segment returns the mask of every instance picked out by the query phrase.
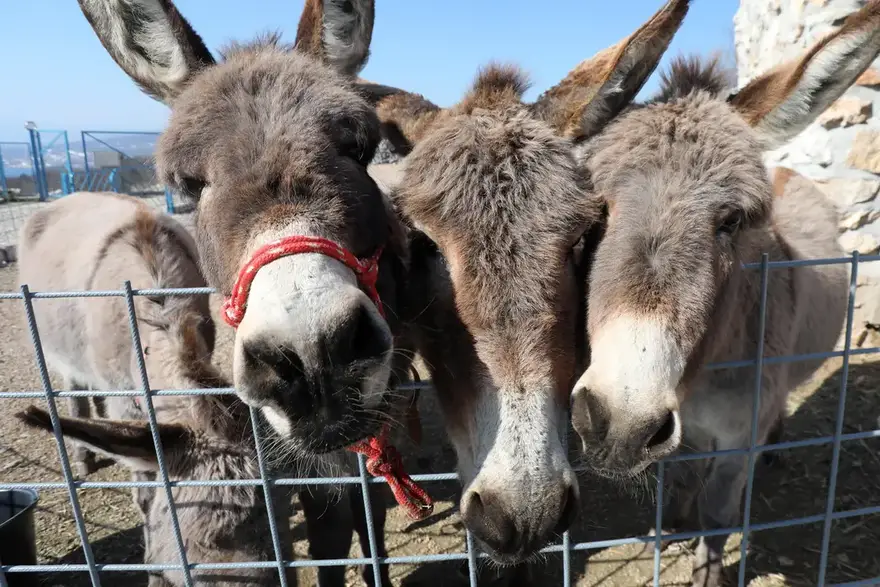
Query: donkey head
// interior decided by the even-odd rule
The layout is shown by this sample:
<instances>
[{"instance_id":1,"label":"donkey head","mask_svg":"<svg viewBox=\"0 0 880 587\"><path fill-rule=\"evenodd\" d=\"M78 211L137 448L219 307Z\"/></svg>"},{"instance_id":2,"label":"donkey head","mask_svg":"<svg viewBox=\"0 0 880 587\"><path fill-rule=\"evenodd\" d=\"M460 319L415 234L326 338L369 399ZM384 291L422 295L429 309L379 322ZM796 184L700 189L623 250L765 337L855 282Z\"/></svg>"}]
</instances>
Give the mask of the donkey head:
<instances>
[{"instance_id":1,"label":"donkey head","mask_svg":"<svg viewBox=\"0 0 880 587\"><path fill-rule=\"evenodd\" d=\"M800 58L776 68L730 95L716 63L675 62L657 99L618 118L591 145L586 159L598 196L605 200L608 227L593 259L588 304L588 330L592 351L591 364L575 386L572 401L572 421L594 466L611 474L637 474L653 461L674 451L682 441L679 407L689 390L689 381L705 360L721 360L712 356L719 343L706 333L714 325L730 323L734 282L744 278L740 263L756 261L774 238L768 229L774 194L761 158L765 149L779 146L800 132L848 88L880 53L880 2L873 0L846 21L840 30L821 41ZM756 303L756 291L747 303Z\"/></svg>"},{"instance_id":2,"label":"donkey head","mask_svg":"<svg viewBox=\"0 0 880 587\"><path fill-rule=\"evenodd\" d=\"M172 490L188 561L209 563L259 561L274 561L275 555L268 527L268 516L262 489L255 486L220 487L195 487L183 486ZM242 429L232 435L180 425L159 424L158 431L170 480L222 480L259 478L253 446L240 442ZM135 472L155 474L159 470L149 423L143 421L113 420L60 417L60 426L64 436L96 452L112 458ZM174 564L179 562L167 500L163 489L155 489L145 513L145 564ZM200 585L278 585L277 569L206 570L193 572L194 583ZM51 433L53 427L47 412L32 406L17 417L28 425ZM184 585L181 571L161 571L161 584ZM207 401L217 402L219 398L211 398Z\"/></svg>"},{"instance_id":3,"label":"donkey head","mask_svg":"<svg viewBox=\"0 0 880 587\"><path fill-rule=\"evenodd\" d=\"M393 310L399 281L395 277L404 249L391 239L396 221L366 170L379 140L379 124L371 104L359 91L354 75L366 63L372 31L374 6L371 0L307 0L294 48L283 47L275 37L229 47L219 63L169 0L80 0L80 5L104 46L115 60L145 91L172 107L170 121L158 144L157 163L163 180L197 202L197 242L208 282L229 296L244 264L263 246L282 237L303 236L327 239L357 257L367 258L382 250L377 285L383 304ZM372 433L386 407L392 362L394 311L386 319L360 286L354 271L337 259L313 252L282 257L254 273L246 310L238 325L234 354L234 382L240 396L251 405L260 407L273 427L296 448L310 454L327 452L350 444Z\"/></svg>"},{"instance_id":4,"label":"donkey head","mask_svg":"<svg viewBox=\"0 0 880 587\"><path fill-rule=\"evenodd\" d=\"M383 99L377 107L384 134L399 152L407 153L405 171L393 194L404 215L437 246L437 259L426 267L431 279L418 320L425 326L419 349L432 369L465 489L460 506L465 522L484 547L500 562L517 562L540 548L553 533L566 529L578 508L578 487L564 448L569 389L577 374L578 324L583 307L585 274L578 275L585 236L599 219L599 206L592 203L589 179L574 159L577 145L590 137L629 103L655 67L687 10L688 1L673 0L632 36L578 66L567 78L532 104L523 103L524 76L513 67L491 66L482 71L461 103L442 110L421 97L402 92Z\"/></svg>"}]
</instances>

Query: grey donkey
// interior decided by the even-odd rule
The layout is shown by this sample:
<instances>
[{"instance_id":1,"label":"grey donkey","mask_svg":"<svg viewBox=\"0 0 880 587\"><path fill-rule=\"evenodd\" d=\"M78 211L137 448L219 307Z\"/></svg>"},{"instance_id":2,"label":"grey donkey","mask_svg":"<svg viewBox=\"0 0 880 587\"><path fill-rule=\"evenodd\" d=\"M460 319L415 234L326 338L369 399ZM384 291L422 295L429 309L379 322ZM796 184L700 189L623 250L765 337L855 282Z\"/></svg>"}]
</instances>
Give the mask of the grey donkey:
<instances>
[{"instance_id":1,"label":"grey donkey","mask_svg":"<svg viewBox=\"0 0 880 587\"><path fill-rule=\"evenodd\" d=\"M20 280L38 290L75 290L116 289L128 278L136 288L205 287L192 239L180 224L131 197L108 193L76 193L48 205L29 217L21 231ZM137 389L142 387L124 302L121 298L65 298L35 301L37 321L49 367L61 375L67 389ZM248 410L239 400L226 397L154 396L153 401L160 426L187 433L174 445L163 444L173 479L251 479L259 477ZM151 389L192 389L230 386L211 364L215 330L206 295L172 297L135 297L138 326ZM190 561L200 562L216 560L271 560L275 559L261 487L226 488L175 488L175 503L209 505L181 507L181 524ZM85 475L95 467L89 445L131 467L136 480L154 480L157 464L149 435L137 436L138 442L125 444L125 430L143 430L145 415L132 397L103 397L96 407L110 418L95 428L102 435L89 437L91 407L86 398L70 398L73 419L66 421L70 438L84 440L73 449L74 468ZM340 558L347 554L354 526L369 552L360 492L348 491L349 501L330 506L333 495L322 489L301 491L311 552L315 558ZM145 518L146 561L173 562L176 556L164 492L149 488L137 488L134 497ZM292 555L289 528L291 490L277 487L273 499L285 558ZM321 585L343 585L344 567L327 567L318 572ZM244 573L253 580L277 584L277 570L265 569ZM376 508L378 549L384 553L382 508ZM220 584L241 571L222 579L218 571L197 578L205 584ZM182 584L180 573L165 573L171 584ZM301 463L292 462L292 467L278 471L290 475ZM387 569L383 568L383 583L387 582ZM372 572L364 576L372 585Z\"/></svg>"},{"instance_id":2,"label":"grey donkey","mask_svg":"<svg viewBox=\"0 0 880 587\"><path fill-rule=\"evenodd\" d=\"M170 120L157 145L156 159L160 177L196 205L196 240L207 282L229 297L243 267L258 249L282 238L326 238L362 260L379 256L377 284L381 309L367 296L352 268L336 258L315 252L283 256L255 271L244 311L237 320L232 372L237 393L248 404L260 410L293 453L329 465L345 466L352 461L343 449L376 434L389 419L396 403L395 385L406 376L410 359L397 306L405 285L406 243L398 220L366 170L381 136L369 90L354 77L367 61L374 20L373 0L309 0L305 3L294 47L286 46L275 36L227 46L218 61L170 0L79 0L81 9L111 58L147 93L171 107Z\"/></svg>"},{"instance_id":3,"label":"grey donkey","mask_svg":"<svg viewBox=\"0 0 880 587\"><path fill-rule=\"evenodd\" d=\"M755 369L704 370L707 363L756 358L760 337L760 271L742 268L767 253L771 261L840 257L837 216L833 205L810 181L786 169L777 169L771 180L761 155L797 135L854 82L880 52L880 1L871 1L798 59L779 66L732 93L717 62L679 59L665 75L658 97L622 115L586 148L583 159L606 210L604 233L593 257L587 308L591 361L572 394L572 422L582 441L588 465L605 474L626 477L640 474L650 463L674 452L740 449L750 445ZM780 356L831 351L841 333L847 304L847 268L843 264L769 270L763 355ZM744 456L721 456L710 460L670 465L667 527L673 528L696 515L703 530L733 527L739 523L748 467ZM788 393L814 373L821 361L764 365L762 373L757 443L778 439ZM711 587L721 583L724 535L699 540L692 584Z\"/></svg>"}]
</instances>

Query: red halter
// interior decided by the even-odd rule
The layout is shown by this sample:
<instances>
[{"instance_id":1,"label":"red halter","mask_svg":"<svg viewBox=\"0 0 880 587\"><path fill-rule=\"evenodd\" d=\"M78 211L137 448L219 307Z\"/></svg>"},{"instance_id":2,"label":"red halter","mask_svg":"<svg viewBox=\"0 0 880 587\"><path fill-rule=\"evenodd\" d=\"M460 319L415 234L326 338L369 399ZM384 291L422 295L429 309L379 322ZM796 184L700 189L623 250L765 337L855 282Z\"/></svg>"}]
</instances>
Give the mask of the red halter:
<instances>
[{"instance_id":1,"label":"red halter","mask_svg":"<svg viewBox=\"0 0 880 587\"><path fill-rule=\"evenodd\" d=\"M282 257L303 253L319 253L340 261L354 272L362 289L376 305L380 314L384 318L385 312L376 287L378 272L378 262L382 252L381 248L369 258L360 259L337 243L320 237L292 236L276 240L258 249L251 258L241 269L230 296L225 300L223 307L223 318L232 328L237 328L244 316L249 292L253 279L260 268ZM348 450L365 455L367 471L372 475L384 477L398 502L413 519L422 520L433 512L433 504L429 495L406 474L399 452L388 443L389 426L385 424L377 436L351 446Z\"/></svg>"}]
</instances>

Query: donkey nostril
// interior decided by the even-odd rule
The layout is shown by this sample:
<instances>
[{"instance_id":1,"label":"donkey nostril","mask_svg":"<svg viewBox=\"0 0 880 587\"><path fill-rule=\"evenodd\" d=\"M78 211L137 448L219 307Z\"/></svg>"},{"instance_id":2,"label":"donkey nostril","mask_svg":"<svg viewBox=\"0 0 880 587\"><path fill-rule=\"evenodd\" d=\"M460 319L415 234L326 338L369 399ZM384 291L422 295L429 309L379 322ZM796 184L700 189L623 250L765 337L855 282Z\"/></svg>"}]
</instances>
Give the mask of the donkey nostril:
<instances>
[{"instance_id":1,"label":"donkey nostril","mask_svg":"<svg viewBox=\"0 0 880 587\"><path fill-rule=\"evenodd\" d=\"M243 349L245 363L250 370L268 369L284 382L291 385L300 381L303 377L303 364L296 352L291 349L265 341L249 341L244 344Z\"/></svg>"},{"instance_id":2,"label":"donkey nostril","mask_svg":"<svg viewBox=\"0 0 880 587\"><path fill-rule=\"evenodd\" d=\"M674 435L676 427L676 420L674 412L670 411L660 427L650 439L647 444L647 448L650 449L666 444Z\"/></svg>"},{"instance_id":3,"label":"donkey nostril","mask_svg":"<svg viewBox=\"0 0 880 587\"><path fill-rule=\"evenodd\" d=\"M486 545L497 552L504 553L511 553L516 549L517 533L512 521L501 506L498 499L491 495L484 496L476 491L470 491L464 498L464 520L467 527Z\"/></svg>"},{"instance_id":4,"label":"donkey nostril","mask_svg":"<svg viewBox=\"0 0 880 587\"><path fill-rule=\"evenodd\" d=\"M578 509L578 499L577 494L573 486L569 486L563 497L561 515L555 529L555 533L562 534L572 525L577 515Z\"/></svg>"},{"instance_id":5,"label":"donkey nostril","mask_svg":"<svg viewBox=\"0 0 880 587\"><path fill-rule=\"evenodd\" d=\"M380 357L389 350L391 343L388 336L379 326L373 316L364 305L358 305L351 314L339 327L332 337L330 344L330 352L337 364L348 364L356 361L373 359Z\"/></svg>"}]
</instances>

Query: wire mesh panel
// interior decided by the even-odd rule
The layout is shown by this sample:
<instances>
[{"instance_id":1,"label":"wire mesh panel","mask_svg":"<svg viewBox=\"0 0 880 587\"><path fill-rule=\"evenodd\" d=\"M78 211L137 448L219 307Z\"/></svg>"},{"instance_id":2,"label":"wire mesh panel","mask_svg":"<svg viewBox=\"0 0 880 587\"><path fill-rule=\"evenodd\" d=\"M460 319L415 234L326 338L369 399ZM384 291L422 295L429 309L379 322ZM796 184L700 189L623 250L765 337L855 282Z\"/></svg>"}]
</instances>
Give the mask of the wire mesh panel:
<instances>
[{"instance_id":1,"label":"wire mesh panel","mask_svg":"<svg viewBox=\"0 0 880 587\"><path fill-rule=\"evenodd\" d=\"M363 456L358 456L356 476L308 478L279 475L273 471L275 445L265 442L256 411L250 411L258 468L253 478L217 479L176 479L171 474L153 400L165 396L234 394L234 389L152 389L139 334L135 300L139 296L203 295L213 290L134 290L127 281L118 291L62 292L33 292L27 287L0 295L3 304L12 305L22 314L42 389L0 391L0 402L25 400L47 406L60 465L61 481L0 480L0 491L30 489L40 492L42 501L60 493L75 529L68 546L79 551L79 561L43 556L39 565L0 561L0 585L8 585L13 577L36 573L77 574L78 584L108 585L124 573L178 569L184 584L193 585L197 574L212 570L263 568L276 572L279 585L288 585L284 570L310 567L366 565L378 584L382 565L408 569L407 574L435 566L446 569L430 576L430 584L450 584L450 564L458 570L462 584L481 585L490 569L471 537L459 523L447 523L455 514L454 506L439 509L427 522L405 525L390 545L389 556L380 558L368 486L386 481L368 476ZM766 356L761 342L756 356L707 365L706 369L754 369L755 392L751 398L755 415L761 401L762 372L770 366L816 359L840 361L840 367L804 397L809 401L824 401L821 419L830 427L798 424L796 414L787 440L758 447L757 414L753 417L748 448L700 453L680 453L657 464L650 479L649 500L616 501L611 484L587 476L582 481L582 523L542 550L547 570L538 584L597 585L667 584L680 582L691 553L674 544L703 536L734 534L728 546L727 572L738 585L745 585L758 576L764 584L867 585L880 583L877 557L846 554L876 551L876 517L880 512L880 493L873 491L880 464L874 440L880 438L876 413L862 414L858 425L847 425L849 388L855 362L880 348L856 348L852 341L859 263L880 261L880 255L862 258L856 254L848 258L770 263L767 257L744 270L760 272L760 334L766 329L768 277L773 272L826 264L850 265L848 309L842 349L827 353L795 356ZM183 543L181 511L173 492L174 488L217 486L257 487L266 496L281 487L297 489L320 485L343 485L360 491L363 498L370 555L330 560L313 560L301 553L285 552L281 536L287 529L278 524L272 508L282 505L269 498L266 532L271 538L275 559L249 562L193 560ZM53 387L36 320L40 300L65 297L124 298L141 388L122 390L72 390ZM62 397L139 397L148 423L159 466L155 481L103 478L75 479L62 437L57 404ZM740 456L748 462L748 477L743 498L743 522L735 527L663 533L664 483L670 466L721 456ZM174 558L146 564L134 557L124 561L112 560L95 536L102 531L89 521L89 508L83 506L91 490L127 491L140 487L162 492L168 500ZM412 476L431 491L458 478L450 469L423 472ZM787 450L785 473L761 470L765 456ZM770 553L764 537L776 531L793 532ZM779 498L788 502L799 499L810 507L803 511L775 507ZM860 391L875 387L880 378L876 372L872 381L854 380ZM847 451L850 446L864 447L856 466ZM431 387L429 382L404 384L402 392ZM440 499L454 505L457 495L453 491ZM429 549L418 547L420 539L427 536ZM819 472L804 470L823 462ZM61 584L75 584L61 577Z\"/></svg>"},{"instance_id":2,"label":"wire mesh panel","mask_svg":"<svg viewBox=\"0 0 880 587\"><path fill-rule=\"evenodd\" d=\"M87 186L106 185L110 190L142 197L150 203L171 213L184 211L182 202L177 200L156 175L154 153L160 132L138 131L114 131L86 130L81 132L80 143L82 164L81 168L74 180L76 184L85 186L90 191L98 191Z\"/></svg>"}]
</instances>

